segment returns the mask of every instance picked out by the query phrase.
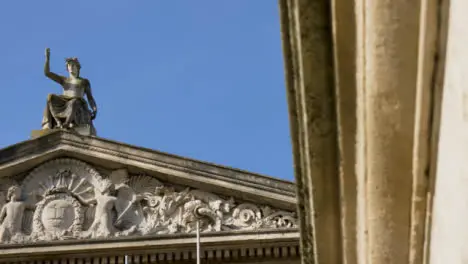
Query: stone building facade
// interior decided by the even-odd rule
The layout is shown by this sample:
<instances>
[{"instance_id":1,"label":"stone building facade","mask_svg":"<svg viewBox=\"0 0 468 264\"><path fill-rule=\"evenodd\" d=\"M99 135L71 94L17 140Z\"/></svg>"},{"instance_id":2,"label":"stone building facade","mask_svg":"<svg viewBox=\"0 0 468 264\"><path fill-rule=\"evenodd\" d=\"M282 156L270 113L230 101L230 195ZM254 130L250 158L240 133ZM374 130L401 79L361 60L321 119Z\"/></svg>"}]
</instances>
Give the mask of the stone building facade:
<instances>
[{"instance_id":1,"label":"stone building facade","mask_svg":"<svg viewBox=\"0 0 468 264\"><path fill-rule=\"evenodd\" d=\"M90 136L58 130L53 132L0 150L0 263L34 263L38 264L67 263L98 263L102 264L123 263L126 254L130 263L195 263L196 253L196 230L198 221L201 234L201 263L300 263L299 252L299 233L297 227L295 185L290 182L175 156Z\"/></svg>"}]
</instances>

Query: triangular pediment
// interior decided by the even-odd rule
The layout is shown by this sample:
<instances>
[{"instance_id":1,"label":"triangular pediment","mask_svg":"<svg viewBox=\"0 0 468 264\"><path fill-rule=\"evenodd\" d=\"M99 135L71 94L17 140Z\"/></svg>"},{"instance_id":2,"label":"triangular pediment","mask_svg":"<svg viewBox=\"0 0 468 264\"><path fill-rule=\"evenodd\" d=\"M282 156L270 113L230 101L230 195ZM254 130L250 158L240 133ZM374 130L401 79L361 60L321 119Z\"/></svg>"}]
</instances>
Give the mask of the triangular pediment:
<instances>
[{"instance_id":1,"label":"triangular pediment","mask_svg":"<svg viewBox=\"0 0 468 264\"><path fill-rule=\"evenodd\" d=\"M280 228L296 228L294 184L286 181L194 160L94 137L85 137L63 131L59 131L42 137L20 143L0 150L0 202L8 215L8 208L18 216L5 215L0 228L0 243L17 242L35 242L68 239L108 238L122 236L151 236L162 234L190 233L195 231L197 222L202 232L214 232L248 230L264 230ZM8 202L6 198L14 198L16 193L22 194Z\"/></svg>"}]
</instances>

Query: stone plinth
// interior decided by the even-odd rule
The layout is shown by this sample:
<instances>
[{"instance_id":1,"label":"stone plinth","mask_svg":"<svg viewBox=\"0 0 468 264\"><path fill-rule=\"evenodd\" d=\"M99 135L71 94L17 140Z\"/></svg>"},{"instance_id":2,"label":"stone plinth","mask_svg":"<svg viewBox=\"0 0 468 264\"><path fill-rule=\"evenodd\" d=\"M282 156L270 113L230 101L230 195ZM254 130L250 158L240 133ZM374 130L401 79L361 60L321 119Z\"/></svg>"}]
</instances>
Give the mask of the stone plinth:
<instances>
[{"instance_id":1,"label":"stone plinth","mask_svg":"<svg viewBox=\"0 0 468 264\"><path fill-rule=\"evenodd\" d=\"M74 132L80 135L87 136L94 136L96 135L96 131L94 127L87 125L83 125L85 126L78 126L71 129L69 129L66 131ZM31 139L33 139L52 133L57 131L64 130L65 129L42 129L40 130L33 130L31 133Z\"/></svg>"}]
</instances>

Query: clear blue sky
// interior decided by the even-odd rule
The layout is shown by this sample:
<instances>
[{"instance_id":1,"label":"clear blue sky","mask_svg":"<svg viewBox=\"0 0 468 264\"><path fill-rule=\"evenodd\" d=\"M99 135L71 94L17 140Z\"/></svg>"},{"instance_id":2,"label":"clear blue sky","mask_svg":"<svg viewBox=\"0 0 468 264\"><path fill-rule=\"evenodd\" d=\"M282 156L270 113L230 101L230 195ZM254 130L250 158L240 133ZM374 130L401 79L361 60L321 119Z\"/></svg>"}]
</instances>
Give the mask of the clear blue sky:
<instances>
[{"instance_id":1,"label":"clear blue sky","mask_svg":"<svg viewBox=\"0 0 468 264\"><path fill-rule=\"evenodd\" d=\"M48 93L61 93L60 86L43 76L44 48L51 47L51 70L66 76L64 57L77 56L82 64L82 76L90 80L99 109L95 125L98 131L98 136L118 141L286 179L293 180L292 157L286 99L277 1L233 0L229 1L211 0L138 0L31 1L5 1L0 9L1 56L0 75L2 94L0 108L1 133L0 148L28 139L31 130L40 128L42 114Z\"/></svg>"}]
</instances>

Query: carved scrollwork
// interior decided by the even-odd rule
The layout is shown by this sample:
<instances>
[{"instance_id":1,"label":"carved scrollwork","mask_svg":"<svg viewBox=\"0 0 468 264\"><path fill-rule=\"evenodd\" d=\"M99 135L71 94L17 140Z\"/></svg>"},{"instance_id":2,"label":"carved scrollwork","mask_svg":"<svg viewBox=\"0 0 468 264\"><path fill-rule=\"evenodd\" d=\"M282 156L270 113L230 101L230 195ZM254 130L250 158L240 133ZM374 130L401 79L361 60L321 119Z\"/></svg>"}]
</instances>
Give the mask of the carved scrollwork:
<instances>
[{"instance_id":1,"label":"carved scrollwork","mask_svg":"<svg viewBox=\"0 0 468 264\"><path fill-rule=\"evenodd\" d=\"M261 220L262 216L262 214L260 210L256 205L248 203L243 203L245 204L241 204L234 209L232 215L232 223L233 225L238 227L253 228L257 227L257 223Z\"/></svg>"},{"instance_id":2,"label":"carved scrollwork","mask_svg":"<svg viewBox=\"0 0 468 264\"><path fill-rule=\"evenodd\" d=\"M108 175L101 176L99 172L84 162L71 159L58 159L43 164L32 171L21 184L24 204L33 205L29 211L25 208L21 231L8 232L22 234L21 243L40 241L45 240L101 238L134 235L185 233L195 232L198 222L201 232L214 232L226 230L246 230L268 228L292 228L297 226L296 216L292 212L280 211L267 206L238 202L234 198L224 197L200 190L166 184L151 176L141 174L132 176L124 169L115 170ZM10 188L13 182L0 181L0 191ZM10 241L16 234L9 234L8 239L2 242Z\"/></svg>"},{"instance_id":3,"label":"carved scrollwork","mask_svg":"<svg viewBox=\"0 0 468 264\"><path fill-rule=\"evenodd\" d=\"M294 213L282 211L277 211L265 217L263 221L262 227L273 228L292 228L297 226L297 220Z\"/></svg>"}]
</instances>

